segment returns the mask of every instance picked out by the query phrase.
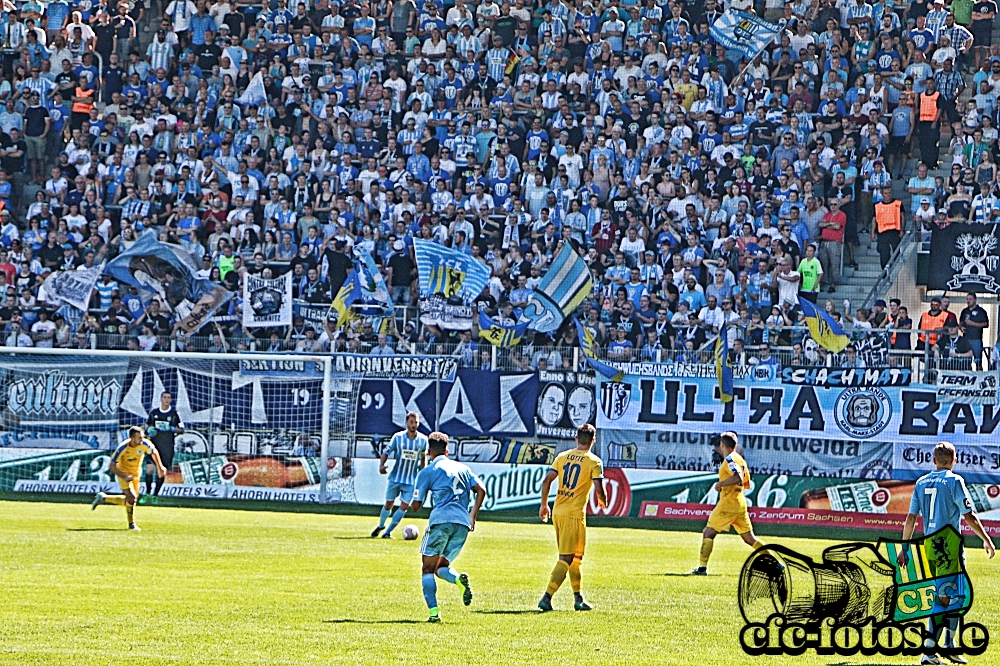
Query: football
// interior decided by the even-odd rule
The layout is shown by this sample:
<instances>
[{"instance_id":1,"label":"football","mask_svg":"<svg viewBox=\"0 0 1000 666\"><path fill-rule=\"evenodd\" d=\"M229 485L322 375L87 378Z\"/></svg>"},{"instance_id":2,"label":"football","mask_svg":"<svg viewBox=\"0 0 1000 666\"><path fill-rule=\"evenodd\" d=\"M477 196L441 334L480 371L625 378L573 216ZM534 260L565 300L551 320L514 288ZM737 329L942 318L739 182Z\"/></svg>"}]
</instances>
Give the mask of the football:
<instances>
[{"instance_id":1,"label":"football","mask_svg":"<svg viewBox=\"0 0 1000 666\"><path fill-rule=\"evenodd\" d=\"M411 525L404 526L403 533L404 540L416 540L420 535L419 528L415 525Z\"/></svg>"}]
</instances>

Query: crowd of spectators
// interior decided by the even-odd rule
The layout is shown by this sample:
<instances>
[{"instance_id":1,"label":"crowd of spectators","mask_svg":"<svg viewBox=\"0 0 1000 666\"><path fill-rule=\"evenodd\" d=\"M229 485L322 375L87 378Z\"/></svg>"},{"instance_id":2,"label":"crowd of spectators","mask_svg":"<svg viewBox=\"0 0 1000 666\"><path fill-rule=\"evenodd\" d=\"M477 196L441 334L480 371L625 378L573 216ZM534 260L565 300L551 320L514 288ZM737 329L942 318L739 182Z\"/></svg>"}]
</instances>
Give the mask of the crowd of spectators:
<instances>
[{"instance_id":1,"label":"crowd of spectators","mask_svg":"<svg viewBox=\"0 0 1000 666\"><path fill-rule=\"evenodd\" d=\"M835 293L864 235L877 242L884 267L903 234L964 219L984 221L999 214L996 113L1000 84L1000 48L992 43L993 0L891 2L856 0L535 1L269 0L256 3L173 0L161 7L126 2L5 2L0 29L7 55L0 87L0 297L7 345L86 346L96 333L102 346L146 349L235 349L435 353L458 350L473 365L490 363L474 331L444 331L419 324L414 237L444 244L485 262L493 276L475 304L501 323L513 324L558 251L579 251L593 272L595 292L580 314L607 358L617 360L704 360L706 345L725 325L737 361L772 363L774 346L804 349L807 335L798 301ZM103 277L84 316L46 310L37 289L49 272L90 267L113 258L146 232L188 248L201 266L200 275L233 291L232 303L192 339L177 330L177 313ZM277 276L292 271L295 298L317 307L330 303L352 269L351 253L371 253L384 274L399 316L342 330L301 317L283 330L241 330L241 285L246 275ZM732 8L786 21L784 33L753 61L715 41L708 27ZM510 357L515 365L563 367L577 341L569 322L553 336L529 335ZM873 327L910 321L895 305L854 312L830 299L825 306L859 339ZM947 179L929 177L943 141L955 168ZM917 148L923 162L905 184L909 201L894 200L893 184L907 175ZM242 103L239 98L260 71L266 102ZM968 78L977 94L956 106ZM893 335L893 348L910 347L910 335Z\"/></svg>"}]
</instances>

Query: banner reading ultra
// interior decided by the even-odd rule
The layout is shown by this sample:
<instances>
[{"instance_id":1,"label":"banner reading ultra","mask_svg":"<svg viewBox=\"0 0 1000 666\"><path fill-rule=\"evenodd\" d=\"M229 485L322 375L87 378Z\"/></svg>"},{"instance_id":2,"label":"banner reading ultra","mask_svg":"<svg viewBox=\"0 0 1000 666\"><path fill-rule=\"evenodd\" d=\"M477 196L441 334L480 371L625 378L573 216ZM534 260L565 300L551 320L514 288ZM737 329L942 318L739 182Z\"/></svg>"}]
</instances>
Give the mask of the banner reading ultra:
<instances>
[{"instance_id":1,"label":"banner reading ultra","mask_svg":"<svg viewBox=\"0 0 1000 666\"><path fill-rule=\"evenodd\" d=\"M962 471L971 480L985 482L1000 479L1000 448L986 436L1000 427L1000 410L990 404L945 403L939 399L936 385L823 387L785 384L768 373L752 372L735 381L733 402L720 403L716 379L668 377L652 367L648 375L627 374L620 383L599 378L597 430L632 431L630 441L659 442L661 435L671 438L707 436L731 428L737 430L748 447L757 451L792 452L826 451L844 445L858 452L870 451L872 464L868 476L875 478L899 466L901 453L908 447L923 450L946 438L960 447L975 447L976 453ZM877 443L893 443L895 461L889 461ZM838 474L838 467L815 470L825 475ZM914 470L923 464L914 453Z\"/></svg>"}]
</instances>

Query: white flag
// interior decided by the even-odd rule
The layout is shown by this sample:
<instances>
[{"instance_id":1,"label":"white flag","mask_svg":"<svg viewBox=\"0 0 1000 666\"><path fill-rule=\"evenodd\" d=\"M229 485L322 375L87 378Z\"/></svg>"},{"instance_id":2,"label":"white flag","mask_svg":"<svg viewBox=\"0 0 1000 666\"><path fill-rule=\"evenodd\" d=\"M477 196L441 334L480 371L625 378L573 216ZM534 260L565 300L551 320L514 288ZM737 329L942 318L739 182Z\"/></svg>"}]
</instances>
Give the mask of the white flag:
<instances>
[{"instance_id":1,"label":"white flag","mask_svg":"<svg viewBox=\"0 0 1000 666\"><path fill-rule=\"evenodd\" d=\"M244 92L234 101L242 107L249 105L260 105L266 101L266 93L264 85L262 71L258 71L252 78Z\"/></svg>"},{"instance_id":2,"label":"white flag","mask_svg":"<svg viewBox=\"0 0 1000 666\"><path fill-rule=\"evenodd\" d=\"M102 272L103 264L86 269L53 272L44 282L39 291L39 299L56 308L66 303L84 311L88 310L91 293Z\"/></svg>"}]
</instances>

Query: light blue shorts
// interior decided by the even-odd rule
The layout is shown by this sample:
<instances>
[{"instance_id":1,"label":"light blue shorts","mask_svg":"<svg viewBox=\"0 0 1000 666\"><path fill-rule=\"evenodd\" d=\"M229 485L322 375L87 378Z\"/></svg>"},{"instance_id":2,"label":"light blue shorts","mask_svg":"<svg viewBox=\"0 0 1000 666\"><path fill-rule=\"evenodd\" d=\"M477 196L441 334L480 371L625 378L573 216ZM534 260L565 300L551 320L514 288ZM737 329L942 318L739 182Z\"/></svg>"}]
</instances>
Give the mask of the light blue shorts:
<instances>
[{"instance_id":1,"label":"light blue shorts","mask_svg":"<svg viewBox=\"0 0 1000 666\"><path fill-rule=\"evenodd\" d=\"M421 555L444 557L449 563L454 562L459 555L466 541L469 531L468 527L454 523L440 523L426 529L420 550Z\"/></svg>"},{"instance_id":2,"label":"light blue shorts","mask_svg":"<svg viewBox=\"0 0 1000 666\"><path fill-rule=\"evenodd\" d=\"M414 484L408 484L390 481L388 485L385 497L385 501L394 501L398 497L401 501L408 504L412 502L415 488Z\"/></svg>"}]
</instances>

